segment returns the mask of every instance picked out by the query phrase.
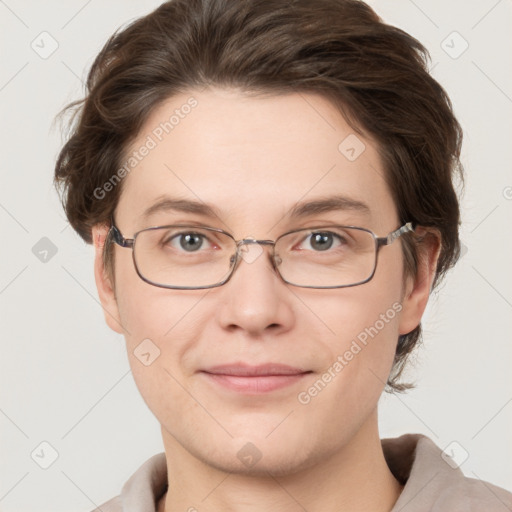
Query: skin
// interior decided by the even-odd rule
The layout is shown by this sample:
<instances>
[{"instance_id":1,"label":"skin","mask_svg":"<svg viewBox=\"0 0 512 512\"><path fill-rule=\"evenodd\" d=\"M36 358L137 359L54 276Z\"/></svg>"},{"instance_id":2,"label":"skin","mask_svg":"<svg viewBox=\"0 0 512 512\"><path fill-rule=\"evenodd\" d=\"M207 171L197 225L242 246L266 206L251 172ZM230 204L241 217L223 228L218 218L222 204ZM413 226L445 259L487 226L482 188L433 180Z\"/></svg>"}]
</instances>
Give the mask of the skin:
<instances>
[{"instance_id":1,"label":"skin","mask_svg":"<svg viewBox=\"0 0 512 512\"><path fill-rule=\"evenodd\" d=\"M171 290L148 285L136 275L131 250L115 246L115 283L103 269L102 246L109 226L98 225L92 230L96 248L95 277L106 321L114 331L124 334L133 377L148 406L160 423L169 473L169 491L158 503L158 511L198 510L203 511L390 511L402 489L385 462L378 430L377 404L392 366L398 336L417 327L427 303L440 244L426 245L420 255L418 274L404 280L401 240L381 249L375 276L366 284L350 288L326 290L299 288L284 283L272 269L268 246L251 264L243 261L227 284L207 290ZM383 237L400 225L375 142L359 135L367 149L352 163L337 149L342 139L355 132L329 102L317 94L250 97L237 90L213 88L174 96L154 110L128 151L140 147L155 127L194 95L199 104L123 179L123 189L115 215L117 226L127 239L144 227L192 221L227 230L237 238L274 239L290 229L334 222L363 226ZM313 371L297 384L258 396L232 392L211 383L198 371L210 366L242 361L253 364L277 362ZM299 403L297 393L308 389L350 346L359 333L374 323L397 302L402 308L308 405ZM370 213L355 211L326 212L296 221L285 216L297 202L326 197L335 191L368 204ZM142 221L142 212L164 194L210 203L219 209L219 217L168 211ZM160 349L160 355L149 367L142 364L133 351L147 337ZM250 467L242 463L236 453L249 442L256 447L262 458Z\"/></svg>"}]
</instances>

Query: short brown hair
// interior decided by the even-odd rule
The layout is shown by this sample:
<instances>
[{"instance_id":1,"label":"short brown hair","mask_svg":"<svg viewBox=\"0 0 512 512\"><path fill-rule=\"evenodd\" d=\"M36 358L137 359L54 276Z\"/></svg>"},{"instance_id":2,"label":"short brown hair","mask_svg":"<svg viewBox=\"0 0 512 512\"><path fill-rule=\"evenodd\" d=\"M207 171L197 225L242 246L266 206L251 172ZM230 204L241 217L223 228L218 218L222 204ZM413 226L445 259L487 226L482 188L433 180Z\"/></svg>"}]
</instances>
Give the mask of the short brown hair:
<instances>
[{"instance_id":1,"label":"short brown hair","mask_svg":"<svg viewBox=\"0 0 512 512\"><path fill-rule=\"evenodd\" d=\"M88 74L86 97L67 106L63 112L74 111L71 133L56 162L54 183L62 193L62 202L70 224L87 243L91 243L91 228L98 224L109 224L122 190L122 183L112 189L104 199L96 199L94 191L108 181L119 167L123 153L154 109L173 95L208 86L234 87L246 92L282 94L297 92L319 93L331 101L357 133L370 135L377 143L401 223L410 221L439 231L442 244L434 286L459 257L459 205L453 182L457 174L462 179L462 166L459 159L462 140L462 130L453 113L451 103L443 88L428 73L429 52L417 40L398 28L385 24L367 4L357 0L171 0L111 36L95 60ZM420 340L421 328L420 324L413 331L399 337L393 366L386 391L402 391L414 385L398 382L408 357ZM417 236L404 236L405 273L415 274L419 247ZM113 277L112 244L105 244L106 266Z\"/></svg>"}]
</instances>

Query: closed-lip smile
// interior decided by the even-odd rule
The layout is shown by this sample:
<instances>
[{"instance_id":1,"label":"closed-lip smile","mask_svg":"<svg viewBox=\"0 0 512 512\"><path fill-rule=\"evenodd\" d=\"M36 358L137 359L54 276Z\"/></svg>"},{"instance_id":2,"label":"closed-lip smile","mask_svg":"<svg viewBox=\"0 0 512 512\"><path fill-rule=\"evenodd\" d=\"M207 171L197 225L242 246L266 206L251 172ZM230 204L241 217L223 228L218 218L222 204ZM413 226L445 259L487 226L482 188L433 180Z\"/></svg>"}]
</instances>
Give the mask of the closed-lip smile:
<instances>
[{"instance_id":1,"label":"closed-lip smile","mask_svg":"<svg viewBox=\"0 0 512 512\"><path fill-rule=\"evenodd\" d=\"M278 363L268 363L254 366L246 363L235 363L210 367L200 371L210 380L232 391L248 394L257 394L266 393L292 385L300 380L311 371Z\"/></svg>"}]
</instances>

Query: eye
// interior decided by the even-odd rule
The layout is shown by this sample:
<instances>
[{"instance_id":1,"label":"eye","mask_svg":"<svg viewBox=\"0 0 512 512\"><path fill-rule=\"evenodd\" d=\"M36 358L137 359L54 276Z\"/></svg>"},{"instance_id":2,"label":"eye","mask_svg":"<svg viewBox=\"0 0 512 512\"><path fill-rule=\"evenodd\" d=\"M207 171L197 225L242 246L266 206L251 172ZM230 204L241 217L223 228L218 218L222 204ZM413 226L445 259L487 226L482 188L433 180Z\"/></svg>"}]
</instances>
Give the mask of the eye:
<instances>
[{"instance_id":1,"label":"eye","mask_svg":"<svg viewBox=\"0 0 512 512\"><path fill-rule=\"evenodd\" d=\"M308 235L304 240L301 245L306 244L310 247L299 247L299 249L304 249L308 250L311 248L316 252L326 251L334 247L334 248L342 246L346 244L346 240L341 236L337 234L330 232L327 231L323 232L313 232Z\"/></svg>"},{"instance_id":2,"label":"eye","mask_svg":"<svg viewBox=\"0 0 512 512\"><path fill-rule=\"evenodd\" d=\"M181 233L175 234L163 240L162 245L171 247L174 249L184 250L186 252L198 252L201 248L206 249L214 248L205 235L193 232L183 232Z\"/></svg>"}]
</instances>

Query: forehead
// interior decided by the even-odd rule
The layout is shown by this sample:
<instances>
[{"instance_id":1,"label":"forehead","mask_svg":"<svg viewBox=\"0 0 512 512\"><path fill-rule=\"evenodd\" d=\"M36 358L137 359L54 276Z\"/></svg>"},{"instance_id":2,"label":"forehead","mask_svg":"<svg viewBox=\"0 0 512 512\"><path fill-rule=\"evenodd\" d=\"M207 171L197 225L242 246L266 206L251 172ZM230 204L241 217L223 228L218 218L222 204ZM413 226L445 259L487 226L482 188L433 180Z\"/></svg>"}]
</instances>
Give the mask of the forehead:
<instances>
[{"instance_id":1,"label":"forehead","mask_svg":"<svg viewBox=\"0 0 512 512\"><path fill-rule=\"evenodd\" d=\"M116 216L127 226L142 228L147 210L166 196L210 205L231 226L244 223L244 229L264 229L275 225L277 219L284 219L299 203L335 195L356 203L364 203L368 208L351 209L353 215L357 211L377 230L386 217L394 223L395 208L384 178L384 172L375 142L356 133L328 100L316 94L297 93L275 96L252 97L236 90L209 89L174 95L152 111L135 140L126 149L123 162L127 171Z\"/></svg>"}]
</instances>

